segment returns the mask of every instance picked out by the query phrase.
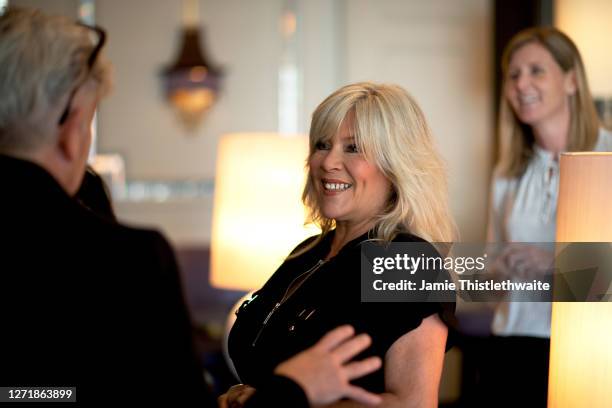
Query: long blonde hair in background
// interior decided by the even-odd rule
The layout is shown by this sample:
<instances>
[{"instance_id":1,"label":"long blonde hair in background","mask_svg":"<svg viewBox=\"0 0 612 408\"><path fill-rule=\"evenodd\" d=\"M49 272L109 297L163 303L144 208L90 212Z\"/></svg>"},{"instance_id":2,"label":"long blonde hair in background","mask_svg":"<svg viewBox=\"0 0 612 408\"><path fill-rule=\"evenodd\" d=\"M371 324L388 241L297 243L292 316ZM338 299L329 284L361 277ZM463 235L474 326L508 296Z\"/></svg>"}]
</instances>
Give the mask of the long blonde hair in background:
<instances>
[{"instance_id":1,"label":"long blonde hair in background","mask_svg":"<svg viewBox=\"0 0 612 408\"><path fill-rule=\"evenodd\" d=\"M567 151L583 151L592 150L597 140L600 123L587 80L583 63L577 47L567 35L552 27L535 27L521 31L512 38L505 49L502 58L503 81L500 102L498 135L500 142L499 160L496 169L497 175L503 177L519 177L524 171L533 154L534 136L530 127L520 122L513 111L505 96L505 92L509 63L514 53L520 48L529 43L536 43L541 45L549 51L564 73L569 72L573 70L576 82L576 92L570 96L570 126Z\"/></svg>"}]
</instances>

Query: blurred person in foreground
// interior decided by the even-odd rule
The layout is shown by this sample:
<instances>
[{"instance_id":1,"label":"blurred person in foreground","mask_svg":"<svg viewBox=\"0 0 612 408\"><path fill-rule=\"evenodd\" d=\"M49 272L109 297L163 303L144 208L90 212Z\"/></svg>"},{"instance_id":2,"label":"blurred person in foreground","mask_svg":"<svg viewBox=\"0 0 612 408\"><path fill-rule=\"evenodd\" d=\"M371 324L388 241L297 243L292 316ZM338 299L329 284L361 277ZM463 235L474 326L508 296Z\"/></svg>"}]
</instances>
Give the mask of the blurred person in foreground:
<instances>
[{"instance_id":1,"label":"blurred person in foreground","mask_svg":"<svg viewBox=\"0 0 612 408\"><path fill-rule=\"evenodd\" d=\"M215 406L193 351L191 325L185 305L174 254L167 242L158 232L124 227L111 217L98 216L74 197L83 180L91 138L91 122L98 102L110 89L110 66L101 51L105 42L105 33L101 28L81 25L61 17L49 17L33 9L8 9L0 18L0 181L3 191L0 203L1 231L3 239L0 275L0 319L4 324L0 344L0 386L76 387L76 402L176 403L182 406ZM354 362L350 359L369 345L368 335L354 336L352 327L341 327L332 331L304 353L278 365L266 384L248 404L253 407L270 406L271 394L276 402L288 406L326 403L359 393L348 381L377 369L381 363L375 359ZM380 397L363 392L370 402L377 403Z\"/></svg>"}]
</instances>

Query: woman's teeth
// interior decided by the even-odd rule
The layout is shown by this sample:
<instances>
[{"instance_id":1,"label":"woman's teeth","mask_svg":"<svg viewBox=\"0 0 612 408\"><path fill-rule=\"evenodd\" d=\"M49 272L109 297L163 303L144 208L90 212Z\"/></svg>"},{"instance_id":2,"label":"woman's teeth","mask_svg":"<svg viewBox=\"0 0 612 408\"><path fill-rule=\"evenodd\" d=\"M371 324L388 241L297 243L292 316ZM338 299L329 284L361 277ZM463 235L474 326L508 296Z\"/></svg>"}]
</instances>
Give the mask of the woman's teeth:
<instances>
[{"instance_id":1,"label":"woman's teeth","mask_svg":"<svg viewBox=\"0 0 612 408\"><path fill-rule=\"evenodd\" d=\"M519 97L519 102L524 105L527 105L532 104L538 101L538 99L537 95L523 95Z\"/></svg>"},{"instance_id":2,"label":"woman's teeth","mask_svg":"<svg viewBox=\"0 0 612 408\"><path fill-rule=\"evenodd\" d=\"M346 190L352 186L351 184L343 183L324 183L324 186L325 190L332 191L342 191Z\"/></svg>"}]
</instances>

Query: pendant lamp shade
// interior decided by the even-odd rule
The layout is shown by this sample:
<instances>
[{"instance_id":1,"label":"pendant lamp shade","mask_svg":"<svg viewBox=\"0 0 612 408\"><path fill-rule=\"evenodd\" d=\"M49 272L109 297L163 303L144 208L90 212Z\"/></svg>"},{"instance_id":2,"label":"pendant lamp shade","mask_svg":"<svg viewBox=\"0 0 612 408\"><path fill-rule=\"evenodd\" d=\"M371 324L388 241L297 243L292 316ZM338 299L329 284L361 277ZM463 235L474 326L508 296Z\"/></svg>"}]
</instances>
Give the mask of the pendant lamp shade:
<instances>
[{"instance_id":1,"label":"pendant lamp shade","mask_svg":"<svg viewBox=\"0 0 612 408\"><path fill-rule=\"evenodd\" d=\"M212 63L200 45L201 31L197 26L187 26L183 28L181 49L175 62L163 71L165 93L168 100L176 109L180 117L188 127L193 128L199 123L205 113L214 103L218 95L221 86L222 70Z\"/></svg>"}]
</instances>

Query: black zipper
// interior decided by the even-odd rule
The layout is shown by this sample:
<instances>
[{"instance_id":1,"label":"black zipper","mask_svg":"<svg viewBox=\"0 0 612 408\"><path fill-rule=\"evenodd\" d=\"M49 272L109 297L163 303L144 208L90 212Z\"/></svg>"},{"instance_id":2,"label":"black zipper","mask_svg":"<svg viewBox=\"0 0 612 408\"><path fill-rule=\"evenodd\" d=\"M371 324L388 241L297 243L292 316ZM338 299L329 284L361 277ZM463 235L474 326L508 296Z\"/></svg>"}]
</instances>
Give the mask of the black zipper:
<instances>
[{"instance_id":1,"label":"black zipper","mask_svg":"<svg viewBox=\"0 0 612 408\"><path fill-rule=\"evenodd\" d=\"M252 347L256 347L255 346L270 319L283 303L284 304L310 276L324 264L328 261L323 260L319 260L315 265L292 280L290 284L286 290L282 298L277 302L264 319L260 328L252 343ZM295 282L304 276L304 278L294 290L290 292Z\"/></svg>"}]
</instances>

